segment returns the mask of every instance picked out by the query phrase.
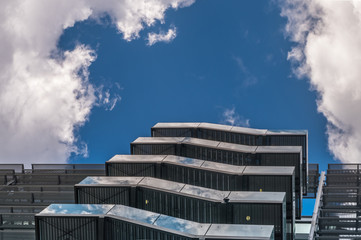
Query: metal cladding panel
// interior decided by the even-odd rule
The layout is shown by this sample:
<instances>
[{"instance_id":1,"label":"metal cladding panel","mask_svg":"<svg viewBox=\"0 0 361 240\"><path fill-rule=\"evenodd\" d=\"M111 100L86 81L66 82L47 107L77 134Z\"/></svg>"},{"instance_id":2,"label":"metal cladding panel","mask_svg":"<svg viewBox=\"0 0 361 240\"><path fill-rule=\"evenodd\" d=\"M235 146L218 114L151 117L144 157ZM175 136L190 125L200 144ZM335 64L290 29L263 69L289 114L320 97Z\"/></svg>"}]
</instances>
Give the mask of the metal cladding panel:
<instances>
[{"instance_id":1,"label":"metal cladding panel","mask_svg":"<svg viewBox=\"0 0 361 240\"><path fill-rule=\"evenodd\" d=\"M300 146L280 146L276 145L278 146L257 146L256 152L259 153L299 153L300 156L302 156L302 147Z\"/></svg>"},{"instance_id":2,"label":"metal cladding panel","mask_svg":"<svg viewBox=\"0 0 361 240\"><path fill-rule=\"evenodd\" d=\"M124 163L118 162L107 162L106 173L107 176L145 176L154 177L156 176L157 168L158 168L157 164L153 163L139 163L131 162L133 163L123 162ZM131 155L134 156L138 156L136 155Z\"/></svg>"},{"instance_id":3,"label":"metal cladding panel","mask_svg":"<svg viewBox=\"0 0 361 240\"><path fill-rule=\"evenodd\" d=\"M193 240L198 238L187 237L167 231L163 231L159 229L152 228L148 226L141 225L127 221L122 220L113 218L105 217L104 230L104 240L113 240L117 239L136 240L140 239L155 240Z\"/></svg>"},{"instance_id":4,"label":"metal cladding panel","mask_svg":"<svg viewBox=\"0 0 361 240\"><path fill-rule=\"evenodd\" d=\"M174 181L189 184L198 185L195 183L199 184L202 179L200 179L198 172L200 170L193 168L188 168L181 166L169 164L163 164L161 168L161 171L160 178L171 181Z\"/></svg>"},{"instance_id":5,"label":"metal cladding panel","mask_svg":"<svg viewBox=\"0 0 361 240\"><path fill-rule=\"evenodd\" d=\"M129 206L131 205L131 201L130 196L131 191L130 187L90 187L85 186L81 187L75 187L76 203L81 204L111 204L109 203L123 204Z\"/></svg>"},{"instance_id":6,"label":"metal cladding panel","mask_svg":"<svg viewBox=\"0 0 361 240\"><path fill-rule=\"evenodd\" d=\"M269 240L274 239L274 227L265 225L236 225L216 224L212 224L207 232L205 239L215 239L215 238L219 239L227 235L227 239L248 239ZM235 236L240 236L237 238L231 238Z\"/></svg>"},{"instance_id":7,"label":"metal cladding panel","mask_svg":"<svg viewBox=\"0 0 361 240\"><path fill-rule=\"evenodd\" d=\"M214 239L222 240L231 239L239 239L268 240L273 239L273 225L246 225L200 223L179 218L169 216L136 208L129 207L122 205L82 204L53 204L36 216L37 228L36 233L38 239L71 239L86 240L90 239L107 240L122 239L131 240L146 239L163 240ZM83 231L87 231L85 235Z\"/></svg>"},{"instance_id":8,"label":"metal cladding panel","mask_svg":"<svg viewBox=\"0 0 361 240\"><path fill-rule=\"evenodd\" d=\"M244 175L266 175L285 176L291 176L295 173L295 169L294 167L290 167L282 166L283 167L275 166L268 166L262 167L264 166L248 166L244 169L243 174Z\"/></svg>"},{"instance_id":9,"label":"metal cladding panel","mask_svg":"<svg viewBox=\"0 0 361 240\"><path fill-rule=\"evenodd\" d=\"M167 147L167 151L171 149L168 154L211 161L234 165L265 166L291 166L295 167L295 186L296 194L299 200L298 204L302 209L302 197L303 183L305 179L302 174L302 163L300 157L300 153L259 153L255 154L226 150L222 150L217 148L207 147L185 144L177 145L175 144L170 146L166 145L152 145L141 144L137 145L132 145L132 149L145 147L146 148L151 147L160 149L160 151L153 151L153 154L165 154L163 149ZM150 154L149 152L145 153L142 149L138 151L133 151L132 154Z\"/></svg>"},{"instance_id":10,"label":"metal cladding panel","mask_svg":"<svg viewBox=\"0 0 361 240\"><path fill-rule=\"evenodd\" d=\"M266 204L271 203L277 203L281 204L285 203L285 193L283 192L264 192L244 191L242 191L237 192L232 192L228 195L229 201L230 202L232 203L237 202L258 203L262 203Z\"/></svg>"},{"instance_id":11,"label":"metal cladding panel","mask_svg":"<svg viewBox=\"0 0 361 240\"><path fill-rule=\"evenodd\" d=\"M303 184L302 165L300 167L300 162L299 155L290 153L284 154L280 154L274 153L272 154L259 154L260 161L262 166L268 166L271 164L279 166L294 166L295 168L295 183L296 201L296 205L299 205L302 210L303 186Z\"/></svg>"},{"instance_id":12,"label":"metal cladding panel","mask_svg":"<svg viewBox=\"0 0 361 240\"><path fill-rule=\"evenodd\" d=\"M192 137L194 134L195 129L189 128L181 128L181 127L179 128L168 129L164 128L152 128L151 132L151 136L154 137L176 137L180 136L185 137Z\"/></svg>"},{"instance_id":13,"label":"metal cladding panel","mask_svg":"<svg viewBox=\"0 0 361 240\"><path fill-rule=\"evenodd\" d=\"M231 126L217 124L203 123L158 123L152 129L152 137L191 137L231 143L255 146L302 146L303 166L303 182L304 180L303 192L306 196L307 192L308 164L308 132L305 130L278 130L256 129ZM181 127L183 131L174 131L176 130L180 130Z\"/></svg>"},{"instance_id":14,"label":"metal cladding panel","mask_svg":"<svg viewBox=\"0 0 361 240\"><path fill-rule=\"evenodd\" d=\"M114 206L113 204L52 204L40 212L37 216L51 216L58 215L62 216L69 215L67 216L73 215L71 216L78 215L88 215L86 216L95 215L103 215L110 211Z\"/></svg>"},{"instance_id":15,"label":"metal cladding panel","mask_svg":"<svg viewBox=\"0 0 361 240\"><path fill-rule=\"evenodd\" d=\"M105 217L105 240L123 239L132 240L140 239L159 240L193 240L197 239L230 240L232 239L237 240L246 239L251 240L273 240L274 238L273 226L249 225L208 224L202 224L168 216L160 215L160 217L155 221L154 226L144 225L120 219Z\"/></svg>"},{"instance_id":16,"label":"metal cladding panel","mask_svg":"<svg viewBox=\"0 0 361 240\"><path fill-rule=\"evenodd\" d=\"M139 182L138 186L142 187L151 188L161 189L163 191L180 192L183 187L184 189L185 184L172 181L163 180L150 177L144 177L142 181Z\"/></svg>"},{"instance_id":17,"label":"metal cladding panel","mask_svg":"<svg viewBox=\"0 0 361 240\"><path fill-rule=\"evenodd\" d=\"M247 182L248 189L243 189L249 191L254 191L277 192L286 192L286 198L287 218L291 220L294 215L297 218L301 218L301 208L299 204L300 198L298 194L297 205L296 203L295 194L294 177L293 175L289 176L280 176L274 175L276 176L254 175L243 176L244 181Z\"/></svg>"},{"instance_id":18,"label":"metal cladding panel","mask_svg":"<svg viewBox=\"0 0 361 240\"><path fill-rule=\"evenodd\" d=\"M197 159L184 157L172 155L167 155L162 162L167 163L181 165L196 167L200 167L204 164L204 160Z\"/></svg>"},{"instance_id":19,"label":"metal cladding panel","mask_svg":"<svg viewBox=\"0 0 361 240\"><path fill-rule=\"evenodd\" d=\"M120 188L119 191L115 191L110 187L80 189L78 188L78 192L84 195L85 201L80 203L92 203L119 204L130 205L137 208L149 211L154 212L201 223L210 223L237 224L239 223L269 225L265 220L270 218L256 218L251 222L247 221L241 222L238 217L233 216L237 212L242 214L244 209L258 214L257 216L272 214L273 218L272 223L277 226L275 232L278 240L283 238L279 237L286 231L286 226L281 225L286 223L286 214L282 215L282 211L286 212L284 200L277 204L263 203L255 203L254 198L250 198L249 201L243 201L239 198L238 200L229 195L229 202L226 204L224 199L228 196L229 192L224 192L186 185L181 191L181 193L158 189L146 188L142 186L137 187L134 194L127 192L125 195L129 196L128 201L118 201L117 195L121 195L125 192L124 188ZM259 198L266 197L269 193L257 193ZM281 214L273 214L278 211L281 208ZM134 205L131 205L133 201ZM238 208L242 210L236 210Z\"/></svg>"},{"instance_id":20,"label":"metal cladding panel","mask_svg":"<svg viewBox=\"0 0 361 240\"><path fill-rule=\"evenodd\" d=\"M207 232L211 226L211 224L207 224L189 221L164 215L162 215L155 221L154 225L159 227L162 228L170 229L174 231L182 232L189 235L194 236L198 236L201 238L207 234ZM223 237L227 235L223 234Z\"/></svg>"},{"instance_id":21,"label":"metal cladding panel","mask_svg":"<svg viewBox=\"0 0 361 240\"><path fill-rule=\"evenodd\" d=\"M163 155L176 155L177 149L177 148L176 144L133 144L132 142L131 149L131 153L137 155L149 155L153 154L158 155L162 154Z\"/></svg>"},{"instance_id":22,"label":"metal cladding panel","mask_svg":"<svg viewBox=\"0 0 361 240\"><path fill-rule=\"evenodd\" d=\"M204 223L221 222L220 217L220 212L217 206L217 203L188 197L171 193L152 190L153 189L137 189L137 200L136 207L142 209L167 215L192 221Z\"/></svg>"},{"instance_id":23,"label":"metal cladding panel","mask_svg":"<svg viewBox=\"0 0 361 240\"><path fill-rule=\"evenodd\" d=\"M220 142L209 140L202 139L196 138L185 137L181 142L181 143L194 145L198 146L213 147L217 147L220 143Z\"/></svg>"},{"instance_id":24,"label":"metal cladding panel","mask_svg":"<svg viewBox=\"0 0 361 240\"><path fill-rule=\"evenodd\" d=\"M172 123L160 122L156 124L151 128L157 129L158 128L171 128L169 129L178 128L197 128L200 124L201 123L193 122L188 122Z\"/></svg>"},{"instance_id":25,"label":"metal cladding panel","mask_svg":"<svg viewBox=\"0 0 361 240\"><path fill-rule=\"evenodd\" d=\"M118 163L116 162L121 162L123 163L128 161L131 162L137 161L140 162L146 162L144 163L151 162L160 162L168 155L144 155L140 156L136 155L121 155L119 154L114 156L106 162L110 163L114 163L112 162Z\"/></svg>"},{"instance_id":26,"label":"metal cladding panel","mask_svg":"<svg viewBox=\"0 0 361 240\"><path fill-rule=\"evenodd\" d=\"M232 133L238 133L254 135L264 135L268 132L267 131L266 129L261 129L247 128L243 127L233 126L231 130Z\"/></svg>"},{"instance_id":27,"label":"metal cladding panel","mask_svg":"<svg viewBox=\"0 0 361 240\"><path fill-rule=\"evenodd\" d=\"M185 185L180 192L180 193L189 195L190 197L201 198L202 198L208 201L223 202L225 198L227 198L230 194L232 192L228 191L222 191L206 188L190 185Z\"/></svg>"},{"instance_id":28,"label":"metal cladding panel","mask_svg":"<svg viewBox=\"0 0 361 240\"><path fill-rule=\"evenodd\" d=\"M224 142L220 142L220 144L218 146L219 149L232 151L248 153L255 153L257 148L257 146L253 146L245 145L236 144Z\"/></svg>"},{"instance_id":29,"label":"metal cladding panel","mask_svg":"<svg viewBox=\"0 0 361 240\"><path fill-rule=\"evenodd\" d=\"M168 157L166 157L162 164L155 164L146 166L141 163L125 161L124 163L119 162L111 164L111 167L107 167L109 172L112 169L123 169L118 176L124 176L127 172L130 174L125 176L146 176L155 177L167 180L224 191L255 191L286 192L287 206L287 218L291 219L295 215L294 208L296 208L296 217L301 218L300 197L299 193L296 206L295 204L294 187L294 167L254 166L237 166L181 157L175 157L174 159L178 158L189 161L188 165L182 160L182 165L178 165L179 161L167 161ZM218 171L220 169L223 171Z\"/></svg>"},{"instance_id":30,"label":"metal cladding panel","mask_svg":"<svg viewBox=\"0 0 361 240\"><path fill-rule=\"evenodd\" d=\"M243 173L246 168L245 166L237 166L233 165L225 164L214 162L208 161L204 161L201 167L202 169L215 172L219 172L229 174L234 174L239 175L243 174Z\"/></svg>"},{"instance_id":31,"label":"metal cladding panel","mask_svg":"<svg viewBox=\"0 0 361 240\"><path fill-rule=\"evenodd\" d=\"M130 144L176 144L181 142L186 138L184 137L139 137Z\"/></svg>"},{"instance_id":32,"label":"metal cladding panel","mask_svg":"<svg viewBox=\"0 0 361 240\"><path fill-rule=\"evenodd\" d=\"M136 185L140 183L144 178L144 177L131 176L117 177L108 177L110 176L105 177L101 176L102 177L95 176L97 177L88 177L83 180L79 183L74 186L82 186L80 185L88 186L86 185L95 186L102 186L100 185L109 186L125 186Z\"/></svg>"},{"instance_id":33,"label":"metal cladding panel","mask_svg":"<svg viewBox=\"0 0 361 240\"><path fill-rule=\"evenodd\" d=\"M200 123L198 127L201 128L214 130L225 131L230 131L232 128L232 126L228 125L217 124L207 123Z\"/></svg>"},{"instance_id":34,"label":"metal cladding panel","mask_svg":"<svg viewBox=\"0 0 361 240\"><path fill-rule=\"evenodd\" d=\"M286 239L286 220L284 216L285 212L284 205L280 204L254 204L248 203L250 204L234 204L232 209L233 211L233 224L253 224L270 225L270 224L274 225L275 237L277 239Z\"/></svg>"},{"instance_id":35,"label":"metal cladding panel","mask_svg":"<svg viewBox=\"0 0 361 240\"><path fill-rule=\"evenodd\" d=\"M276 146L302 146L302 158L303 170L302 168L303 174L303 182L306 184L303 184L303 193L307 195L307 190L308 168L308 135L307 131L298 131L294 132L290 131L282 132L268 131L266 136L264 140L265 144L263 145Z\"/></svg>"},{"instance_id":36,"label":"metal cladding panel","mask_svg":"<svg viewBox=\"0 0 361 240\"><path fill-rule=\"evenodd\" d=\"M262 143L260 136L258 136L246 133L240 133L236 131L224 131L213 129L198 128L196 132L195 130L196 135L194 137L211 140L239 144L254 146L258 145Z\"/></svg>"},{"instance_id":37,"label":"metal cladding panel","mask_svg":"<svg viewBox=\"0 0 361 240\"><path fill-rule=\"evenodd\" d=\"M52 217L48 216L45 217L41 216L36 216L37 228L36 239L39 240L62 239L68 239L91 240L99 240L98 235L98 217L70 217L56 216Z\"/></svg>"}]
</instances>

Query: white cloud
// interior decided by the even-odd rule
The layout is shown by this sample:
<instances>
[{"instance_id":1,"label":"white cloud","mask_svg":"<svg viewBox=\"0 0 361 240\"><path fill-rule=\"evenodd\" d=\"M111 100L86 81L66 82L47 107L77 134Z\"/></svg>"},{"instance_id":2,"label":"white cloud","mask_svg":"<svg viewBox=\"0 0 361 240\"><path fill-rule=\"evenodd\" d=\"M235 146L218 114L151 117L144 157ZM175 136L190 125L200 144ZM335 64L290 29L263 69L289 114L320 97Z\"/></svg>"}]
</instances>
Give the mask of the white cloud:
<instances>
[{"instance_id":1,"label":"white cloud","mask_svg":"<svg viewBox=\"0 0 361 240\"><path fill-rule=\"evenodd\" d=\"M176 28L174 27L172 28L170 28L167 33L162 32L158 33L148 33L148 45L151 46L158 42L164 42L168 43L172 41L176 36Z\"/></svg>"},{"instance_id":2,"label":"white cloud","mask_svg":"<svg viewBox=\"0 0 361 240\"><path fill-rule=\"evenodd\" d=\"M282 8L282 16L287 17L288 21L286 32L297 45L289 52L289 58L295 65L295 73L299 76L307 76L310 80L312 88L318 92L318 109L328 120L327 131L329 148L336 158L344 162L361 162L361 67L361 1L355 1L303 0L287 0L281 2Z\"/></svg>"},{"instance_id":3,"label":"white cloud","mask_svg":"<svg viewBox=\"0 0 361 240\"><path fill-rule=\"evenodd\" d=\"M225 109L222 115L223 119L222 118L222 123L231 125L234 126L250 127L249 119L246 119L235 112L235 107L233 107L229 109Z\"/></svg>"},{"instance_id":4,"label":"white cloud","mask_svg":"<svg viewBox=\"0 0 361 240\"><path fill-rule=\"evenodd\" d=\"M113 0L105 1L95 0L59 1L37 0L13 0L0 2L0 152L0 162L23 163L39 163L44 162L61 163L65 162L71 153L87 155L86 144L77 144L78 140L74 132L88 120L92 107L96 105L104 105L108 110L112 110L120 97L116 95L113 99L107 91L99 92L99 87L94 87L88 80L88 67L96 58L95 52L87 46L79 45L73 51L62 52L56 48L57 42L65 29L72 26L77 22L89 19L98 19L107 14L124 39L128 41L138 37L140 32L144 27L153 25L157 21L164 22L165 11L169 8L185 7L191 5L195 0Z\"/></svg>"}]
</instances>

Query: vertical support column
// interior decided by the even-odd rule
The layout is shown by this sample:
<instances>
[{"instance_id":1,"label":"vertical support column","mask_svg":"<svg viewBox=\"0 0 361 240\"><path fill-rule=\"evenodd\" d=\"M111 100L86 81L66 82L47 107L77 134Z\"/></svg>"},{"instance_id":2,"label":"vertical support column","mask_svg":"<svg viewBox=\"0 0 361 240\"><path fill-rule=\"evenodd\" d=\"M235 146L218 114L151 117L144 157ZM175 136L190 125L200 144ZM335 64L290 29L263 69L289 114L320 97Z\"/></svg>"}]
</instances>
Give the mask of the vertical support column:
<instances>
[{"instance_id":1,"label":"vertical support column","mask_svg":"<svg viewBox=\"0 0 361 240\"><path fill-rule=\"evenodd\" d=\"M323 189L325 177L325 173L326 172L322 171L318 187L317 195L316 199L313 213L312 218L310 232L308 240L314 240L314 234L317 229L316 228L317 222L317 218L319 214L321 200L323 192Z\"/></svg>"},{"instance_id":2,"label":"vertical support column","mask_svg":"<svg viewBox=\"0 0 361 240\"><path fill-rule=\"evenodd\" d=\"M35 238L36 240L40 240L40 234L39 223L40 225L39 221L40 223L39 217L35 217L37 216L33 217L35 218Z\"/></svg>"},{"instance_id":3,"label":"vertical support column","mask_svg":"<svg viewBox=\"0 0 361 240\"><path fill-rule=\"evenodd\" d=\"M103 240L104 238L104 216L100 216L97 220L98 224L96 225L98 226L97 233L98 240Z\"/></svg>"}]
</instances>

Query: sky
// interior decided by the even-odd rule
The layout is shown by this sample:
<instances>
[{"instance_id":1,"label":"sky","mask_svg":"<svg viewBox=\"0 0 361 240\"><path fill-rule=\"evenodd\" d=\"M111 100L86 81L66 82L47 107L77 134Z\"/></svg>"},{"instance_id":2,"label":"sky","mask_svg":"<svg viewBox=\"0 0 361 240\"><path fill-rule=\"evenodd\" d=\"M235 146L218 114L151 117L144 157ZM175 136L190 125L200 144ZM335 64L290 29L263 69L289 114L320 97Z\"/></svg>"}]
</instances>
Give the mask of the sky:
<instances>
[{"instance_id":1,"label":"sky","mask_svg":"<svg viewBox=\"0 0 361 240\"><path fill-rule=\"evenodd\" d=\"M361 67L361 1L343 0L242 0L150 0L146 1L116 0L100 1L96 0L62 1L34 0L0 1L0 163L103 163L114 155L130 153L130 142L140 136L150 136L150 129L156 122L209 122L265 129L307 129L309 136L309 163L320 163L320 168L325 170L328 163L340 163L359 162L361 158Z\"/></svg>"}]
</instances>

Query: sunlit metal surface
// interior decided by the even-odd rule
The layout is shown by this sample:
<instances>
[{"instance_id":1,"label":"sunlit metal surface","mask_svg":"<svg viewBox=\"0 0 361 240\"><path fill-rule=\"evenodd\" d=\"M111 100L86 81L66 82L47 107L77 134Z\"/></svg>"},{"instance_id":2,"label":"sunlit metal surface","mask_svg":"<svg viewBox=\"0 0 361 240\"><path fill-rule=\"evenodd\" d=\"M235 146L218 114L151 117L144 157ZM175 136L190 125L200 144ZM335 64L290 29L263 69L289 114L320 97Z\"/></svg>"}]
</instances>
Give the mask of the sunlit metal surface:
<instances>
[{"instance_id":1,"label":"sunlit metal surface","mask_svg":"<svg viewBox=\"0 0 361 240\"><path fill-rule=\"evenodd\" d=\"M82 235L78 235L80 240L94 239L101 240L105 239L109 240L110 233L105 229L112 229L111 232L117 229L112 228L112 224L118 224L119 227L124 221L135 230L133 231L118 231L118 238L126 235L126 239L132 239L146 228L158 233L149 235L147 239L152 239L156 240L155 236L159 237L163 234L172 235L174 240L178 236L184 237L181 239L237 239L274 240L274 227L269 225L214 224L204 223L199 223L156 213L148 211L120 205L82 204L75 206L72 204L53 204L35 216L40 227L37 231L37 234L41 240L43 236L52 236L61 234L70 236L79 233L85 234L85 229L88 239ZM99 225L99 221L94 220L90 217L95 217L105 219L103 225ZM104 227L103 235L98 231L100 227ZM82 224L86 218L89 223L86 225ZM92 224L93 228L89 230L88 224ZM53 223L56 223L56 227L54 227ZM110 235L114 238L116 236ZM68 226L72 223L71 227Z\"/></svg>"},{"instance_id":2,"label":"sunlit metal surface","mask_svg":"<svg viewBox=\"0 0 361 240\"><path fill-rule=\"evenodd\" d=\"M108 204L101 204L97 205L93 204L52 204L46 208L39 213L38 215L56 214L57 215L103 215L107 213L110 209L114 207L114 205Z\"/></svg>"}]
</instances>

